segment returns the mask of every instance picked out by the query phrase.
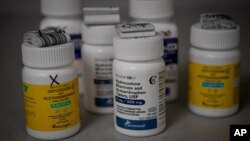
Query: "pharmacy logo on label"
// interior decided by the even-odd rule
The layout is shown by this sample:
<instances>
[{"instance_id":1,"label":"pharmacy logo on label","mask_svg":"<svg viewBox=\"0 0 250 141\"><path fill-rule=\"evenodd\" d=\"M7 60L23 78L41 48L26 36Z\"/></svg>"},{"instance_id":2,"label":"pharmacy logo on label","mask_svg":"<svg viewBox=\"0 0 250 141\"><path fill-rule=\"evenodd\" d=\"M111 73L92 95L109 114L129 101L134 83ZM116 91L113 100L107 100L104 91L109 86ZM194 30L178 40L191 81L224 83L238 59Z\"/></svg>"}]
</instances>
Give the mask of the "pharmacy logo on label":
<instances>
[{"instance_id":1,"label":"pharmacy logo on label","mask_svg":"<svg viewBox=\"0 0 250 141\"><path fill-rule=\"evenodd\" d=\"M156 118L147 120L134 120L126 119L116 116L116 121L118 126L125 129L136 130L145 130L157 128L157 120Z\"/></svg>"}]
</instances>

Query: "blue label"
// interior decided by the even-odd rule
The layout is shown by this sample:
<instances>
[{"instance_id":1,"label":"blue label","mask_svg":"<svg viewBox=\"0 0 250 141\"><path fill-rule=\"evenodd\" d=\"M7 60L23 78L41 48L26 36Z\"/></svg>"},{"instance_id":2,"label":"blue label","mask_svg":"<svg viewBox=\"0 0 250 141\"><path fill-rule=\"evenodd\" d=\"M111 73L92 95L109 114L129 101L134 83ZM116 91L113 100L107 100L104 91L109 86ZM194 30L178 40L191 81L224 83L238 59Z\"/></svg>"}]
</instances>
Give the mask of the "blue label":
<instances>
[{"instance_id":1,"label":"blue label","mask_svg":"<svg viewBox=\"0 0 250 141\"><path fill-rule=\"evenodd\" d=\"M112 79L102 80L98 79L94 79L94 84L102 85L103 84L112 84L112 82L113 84Z\"/></svg>"},{"instance_id":2,"label":"blue label","mask_svg":"<svg viewBox=\"0 0 250 141\"><path fill-rule=\"evenodd\" d=\"M70 34L71 40L72 40L74 44L75 54L75 59L81 59L82 55L81 54L81 47L82 45L81 34Z\"/></svg>"},{"instance_id":3,"label":"blue label","mask_svg":"<svg viewBox=\"0 0 250 141\"><path fill-rule=\"evenodd\" d=\"M178 39L176 38L167 38L165 39L164 40L164 54L163 59L164 57L165 65L166 65L174 63L176 63L177 65L178 61Z\"/></svg>"},{"instance_id":4,"label":"blue label","mask_svg":"<svg viewBox=\"0 0 250 141\"><path fill-rule=\"evenodd\" d=\"M219 81L219 83L211 82L203 82L202 85L203 87L216 88L223 88L224 87L224 83L220 83Z\"/></svg>"},{"instance_id":5,"label":"blue label","mask_svg":"<svg viewBox=\"0 0 250 141\"><path fill-rule=\"evenodd\" d=\"M125 129L134 130L146 130L153 129L157 128L157 120L156 118L147 120L130 120L126 119L116 116L116 122L117 126L118 126Z\"/></svg>"},{"instance_id":6,"label":"blue label","mask_svg":"<svg viewBox=\"0 0 250 141\"><path fill-rule=\"evenodd\" d=\"M113 107L113 98L95 98L95 103L97 107Z\"/></svg>"},{"instance_id":7,"label":"blue label","mask_svg":"<svg viewBox=\"0 0 250 141\"><path fill-rule=\"evenodd\" d=\"M145 100L138 100L126 99L116 96L115 95L115 100L120 103L128 105L144 105L145 104Z\"/></svg>"}]
</instances>

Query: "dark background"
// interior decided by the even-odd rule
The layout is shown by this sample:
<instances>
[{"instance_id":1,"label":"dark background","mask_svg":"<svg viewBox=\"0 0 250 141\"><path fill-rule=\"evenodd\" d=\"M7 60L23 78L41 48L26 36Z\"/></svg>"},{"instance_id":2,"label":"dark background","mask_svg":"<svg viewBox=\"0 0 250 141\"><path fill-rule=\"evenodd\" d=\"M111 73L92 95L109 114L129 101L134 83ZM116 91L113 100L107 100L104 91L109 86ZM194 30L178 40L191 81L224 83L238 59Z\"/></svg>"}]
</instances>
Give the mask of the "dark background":
<instances>
[{"instance_id":1,"label":"dark background","mask_svg":"<svg viewBox=\"0 0 250 141\"><path fill-rule=\"evenodd\" d=\"M195 141L204 140L202 141L216 140L220 141L225 140L229 140L229 124L250 124L250 98L249 94L250 88L250 45L250 0L175 0L175 15L174 19L179 27L179 39L180 43L179 50L179 73L180 83L179 88L180 92L178 101L168 104L168 115L167 119L168 123L167 128L163 133L152 137L139 138L127 137L116 132L113 127L113 119L112 115L95 115L85 112L82 107L82 129L78 134L65 140L83 140L87 141L94 140L105 140L109 141L122 140L172 140L185 140ZM221 12L232 16L241 28L241 40L240 49L242 53L241 70L241 94L240 109L238 113L230 117L220 118L206 118L195 115L188 111L187 104L187 73L188 51L190 47L189 38L191 24L199 21L199 15L204 12ZM0 82L0 141L8 141L17 140L22 141L26 140L30 141L35 139L26 134L25 129L23 107L23 97L21 89L21 71L22 67L21 54L21 46L23 33L32 30L37 29L41 18L39 0L3 0L0 5L0 59L1 63ZM123 18L123 20L127 20L127 16L128 0L84 0L84 6L120 6Z\"/></svg>"}]
</instances>

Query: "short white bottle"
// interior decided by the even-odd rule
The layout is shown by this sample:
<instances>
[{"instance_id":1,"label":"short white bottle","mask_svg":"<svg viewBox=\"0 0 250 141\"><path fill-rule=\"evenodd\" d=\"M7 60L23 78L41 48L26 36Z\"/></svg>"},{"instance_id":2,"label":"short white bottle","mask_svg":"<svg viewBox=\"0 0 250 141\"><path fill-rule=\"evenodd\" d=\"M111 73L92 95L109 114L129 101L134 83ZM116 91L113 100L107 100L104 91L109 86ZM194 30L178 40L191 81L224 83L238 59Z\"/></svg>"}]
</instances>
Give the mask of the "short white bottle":
<instances>
[{"instance_id":1,"label":"short white bottle","mask_svg":"<svg viewBox=\"0 0 250 141\"><path fill-rule=\"evenodd\" d=\"M71 136L80 130L80 111L78 87L78 81L77 72L73 64L74 60L74 49L72 43L67 43L58 45L43 47L37 47L33 45L26 43L22 43L22 54L24 66L22 72L23 87L25 112L26 126L28 134L36 138L46 140L55 140L65 138Z\"/></svg>"},{"instance_id":2,"label":"short white bottle","mask_svg":"<svg viewBox=\"0 0 250 141\"><path fill-rule=\"evenodd\" d=\"M118 36L114 38L114 54L115 58L113 63L114 103L114 121L115 129L119 132L126 135L139 137L148 136L154 135L161 132L165 129L166 125L166 116L165 97L166 99L165 90L165 82L166 78L165 65L163 58L162 60L163 50L163 40L162 36L158 35L151 37L129 38L123 38L118 37Z\"/></svg>"},{"instance_id":3,"label":"short white bottle","mask_svg":"<svg viewBox=\"0 0 250 141\"><path fill-rule=\"evenodd\" d=\"M197 23L191 26L191 42L192 46L190 50L189 67L189 81L188 85L189 101L189 107L191 111L199 115L210 117L219 117L228 116L233 114L238 111L239 105L239 93L240 71L240 52L237 47L239 44L239 39L240 29L238 25L236 29L202 29L200 23Z\"/></svg>"},{"instance_id":4,"label":"short white bottle","mask_svg":"<svg viewBox=\"0 0 250 141\"><path fill-rule=\"evenodd\" d=\"M41 20L40 25L40 29L42 29L48 26L58 26L62 28L71 36L71 40L74 42L75 54L75 65L77 68L79 80L79 93L81 94L83 93L82 82L82 67L83 69L82 62L82 53L81 55L82 37L81 32L82 32L81 28L82 18L82 0L40 0L41 10L41 12L45 17Z\"/></svg>"},{"instance_id":5,"label":"short white bottle","mask_svg":"<svg viewBox=\"0 0 250 141\"><path fill-rule=\"evenodd\" d=\"M83 81L84 91L84 98L83 100L84 106L88 111L96 113L103 114L113 113L113 93L112 70L112 64L114 56L113 53L113 37L116 33L116 29L115 25L103 25L87 26L83 23L82 28L83 26L83 39L84 43L82 47L82 50L84 62L83 77L84 77Z\"/></svg>"},{"instance_id":6,"label":"short white bottle","mask_svg":"<svg viewBox=\"0 0 250 141\"><path fill-rule=\"evenodd\" d=\"M173 2L172 0L130 0L129 3L129 14L132 19L132 22L144 22L148 23L149 22L153 24L158 32L160 32L164 34L164 55L163 57L165 62L167 75L166 92L166 101L173 101L177 99L178 97L178 28L177 26L172 19L173 15L174 15Z\"/></svg>"}]
</instances>

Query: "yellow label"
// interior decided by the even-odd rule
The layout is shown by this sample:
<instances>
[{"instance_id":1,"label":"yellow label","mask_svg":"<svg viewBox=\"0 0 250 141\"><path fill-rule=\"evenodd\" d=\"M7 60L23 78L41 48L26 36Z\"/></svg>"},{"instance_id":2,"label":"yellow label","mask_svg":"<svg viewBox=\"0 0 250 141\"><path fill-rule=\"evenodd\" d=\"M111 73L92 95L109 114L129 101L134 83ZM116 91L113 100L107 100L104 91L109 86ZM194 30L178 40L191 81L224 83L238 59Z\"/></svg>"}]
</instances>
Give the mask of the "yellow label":
<instances>
[{"instance_id":1,"label":"yellow label","mask_svg":"<svg viewBox=\"0 0 250 141\"><path fill-rule=\"evenodd\" d=\"M78 79L76 78L72 80L64 83L59 83L55 81L49 85L36 85L24 82L23 83L24 102L25 106L25 114L27 128L28 127L35 130L44 131L56 131L66 129L74 126L80 122L80 116L78 86Z\"/></svg>"},{"instance_id":2,"label":"yellow label","mask_svg":"<svg viewBox=\"0 0 250 141\"><path fill-rule=\"evenodd\" d=\"M225 65L209 65L201 64L191 61L189 63L189 86L188 90L189 94L189 101L194 105L204 108L218 109L223 108L228 108L234 106L238 104L239 98L239 89L240 63L231 64Z\"/></svg>"}]
</instances>

